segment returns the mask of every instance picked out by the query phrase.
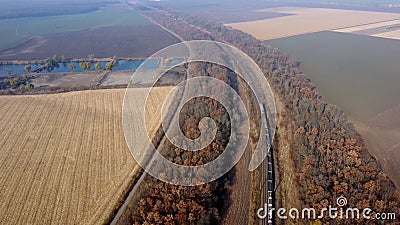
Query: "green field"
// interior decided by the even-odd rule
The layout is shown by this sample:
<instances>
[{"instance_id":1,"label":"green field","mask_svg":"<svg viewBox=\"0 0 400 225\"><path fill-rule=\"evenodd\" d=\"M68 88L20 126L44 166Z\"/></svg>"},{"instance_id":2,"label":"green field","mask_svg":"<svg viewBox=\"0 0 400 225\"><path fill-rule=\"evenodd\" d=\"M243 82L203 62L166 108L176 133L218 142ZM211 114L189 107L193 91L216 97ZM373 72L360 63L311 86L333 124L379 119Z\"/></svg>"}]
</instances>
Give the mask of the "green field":
<instances>
[{"instance_id":1,"label":"green field","mask_svg":"<svg viewBox=\"0 0 400 225\"><path fill-rule=\"evenodd\" d=\"M366 120L388 109L400 104L400 63L399 59L400 53L400 41L387 39L350 34L331 32L319 32L317 33L307 34L272 40L267 42L273 46L279 48L293 59L301 63L301 68L308 76L317 87L320 93L326 98L328 102L333 103L341 107L350 118L358 120Z\"/></svg>"},{"instance_id":2,"label":"green field","mask_svg":"<svg viewBox=\"0 0 400 225\"><path fill-rule=\"evenodd\" d=\"M128 9L123 5L110 5L101 10L88 13L69 15L38 17L24 18L0 20L0 28L1 32L0 39L0 50L2 50L13 47L27 40L31 37L45 34L93 28L112 26L121 26L128 25L132 26L137 25L143 25L150 24L150 21L136 12Z\"/></svg>"},{"instance_id":3,"label":"green field","mask_svg":"<svg viewBox=\"0 0 400 225\"><path fill-rule=\"evenodd\" d=\"M400 189L400 167L399 163L400 157L400 70L400 41L389 39L371 37L362 35L331 32L319 32L315 33L295 36L268 41L272 46L277 47L288 54L293 59L301 63L301 69L305 72L328 102L335 104L342 108L364 140L368 151L378 159L383 169Z\"/></svg>"}]
</instances>

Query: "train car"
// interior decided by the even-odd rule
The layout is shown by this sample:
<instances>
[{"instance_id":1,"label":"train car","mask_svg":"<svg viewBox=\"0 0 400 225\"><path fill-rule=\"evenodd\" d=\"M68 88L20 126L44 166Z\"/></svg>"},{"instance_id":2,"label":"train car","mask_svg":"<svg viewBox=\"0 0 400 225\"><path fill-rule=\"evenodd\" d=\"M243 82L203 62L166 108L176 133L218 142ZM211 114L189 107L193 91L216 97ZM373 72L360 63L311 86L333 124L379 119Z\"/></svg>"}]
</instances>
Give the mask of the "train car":
<instances>
[{"instance_id":1,"label":"train car","mask_svg":"<svg viewBox=\"0 0 400 225\"><path fill-rule=\"evenodd\" d=\"M267 199L265 199L267 202L267 212L270 212L274 207L275 206L274 202L275 198L275 184L274 180L275 178L274 174L273 159L273 153L271 147L272 143L271 142L269 127L268 114L266 109L264 105L263 104L259 104L260 108L261 116L265 133L267 148L267 159L266 157L267 162L266 171L263 171L267 174L266 178L267 186ZM274 218L273 214L268 213L268 215L267 220L262 223L263 224L275 224L274 222Z\"/></svg>"}]
</instances>

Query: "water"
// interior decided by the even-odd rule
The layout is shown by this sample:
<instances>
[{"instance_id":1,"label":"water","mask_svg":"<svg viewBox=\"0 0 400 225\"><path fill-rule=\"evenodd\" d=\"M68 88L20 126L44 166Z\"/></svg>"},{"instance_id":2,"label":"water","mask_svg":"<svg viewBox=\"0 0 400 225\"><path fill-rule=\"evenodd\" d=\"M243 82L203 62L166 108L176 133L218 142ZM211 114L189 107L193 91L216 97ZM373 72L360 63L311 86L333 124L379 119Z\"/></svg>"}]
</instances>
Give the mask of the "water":
<instances>
[{"instance_id":1,"label":"water","mask_svg":"<svg viewBox=\"0 0 400 225\"><path fill-rule=\"evenodd\" d=\"M119 60L119 63L113 67L113 70L137 70L141 64L146 60L142 59L137 59L135 60ZM25 68L26 64L11 64L7 65L0 65L0 74L7 74L9 70L13 74L22 74L26 73ZM69 65L74 64L76 68L73 72L83 72L79 65L79 62L67 62L65 63L59 63L59 67L54 69L52 72L71 72ZM154 59L147 61L141 69L146 70L152 70L157 69L159 60ZM33 71L43 64L31 64L31 71ZM102 70L103 70L105 66L109 61L102 61L98 63L100 63ZM95 64L98 62L91 62L91 70L95 70ZM48 71L45 69L44 73Z\"/></svg>"}]
</instances>

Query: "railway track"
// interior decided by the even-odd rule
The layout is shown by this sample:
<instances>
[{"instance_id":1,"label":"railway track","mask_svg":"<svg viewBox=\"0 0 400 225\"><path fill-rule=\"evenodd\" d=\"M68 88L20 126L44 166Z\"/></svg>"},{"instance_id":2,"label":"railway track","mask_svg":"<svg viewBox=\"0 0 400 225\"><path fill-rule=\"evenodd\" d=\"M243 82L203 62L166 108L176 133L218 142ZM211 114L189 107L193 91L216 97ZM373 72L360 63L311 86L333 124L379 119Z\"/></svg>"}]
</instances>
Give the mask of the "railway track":
<instances>
[{"instance_id":1,"label":"railway track","mask_svg":"<svg viewBox=\"0 0 400 225\"><path fill-rule=\"evenodd\" d=\"M266 213L266 218L260 220L260 225L269 225L274 224L274 218L272 214L272 210L275 205L275 186L274 175L273 156L272 147L271 149L272 144L272 140L270 132L270 125L269 125L267 112L263 104L260 104L261 117L263 121L264 127L266 144L267 152L267 160L262 163L262 169L261 173L262 175L260 187L261 191L261 201L264 205L264 213Z\"/></svg>"}]
</instances>

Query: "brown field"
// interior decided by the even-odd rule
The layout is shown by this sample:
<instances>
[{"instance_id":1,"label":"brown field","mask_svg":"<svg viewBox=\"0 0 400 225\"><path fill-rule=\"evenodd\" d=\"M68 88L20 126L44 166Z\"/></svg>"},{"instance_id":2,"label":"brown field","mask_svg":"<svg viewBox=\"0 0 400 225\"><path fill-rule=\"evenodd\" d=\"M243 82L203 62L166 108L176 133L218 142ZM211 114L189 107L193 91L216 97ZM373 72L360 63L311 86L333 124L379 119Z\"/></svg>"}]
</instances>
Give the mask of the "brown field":
<instances>
[{"instance_id":1,"label":"brown field","mask_svg":"<svg viewBox=\"0 0 400 225\"><path fill-rule=\"evenodd\" d=\"M123 97L125 93L123 89L74 92L46 95L16 96L0 96L0 113L2 120L0 127L1 132L0 141L0 224L100 224L106 222L121 200L135 174L139 168L135 163L127 147L122 130L121 119ZM171 87L156 88L150 101L151 109L161 110L162 101L171 89ZM158 114L153 112L147 115L153 123L159 123L158 119L151 119L151 115ZM153 134L158 125L149 123ZM138 95L145 93L142 89L137 89Z\"/></svg>"},{"instance_id":2,"label":"brown field","mask_svg":"<svg viewBox=\"0 0 400 225\"><path fill-rule=\"evenodd\" d=\"M155 25L150 25L120 26L104 27L73 31L62 32L53 34L47 34L34 37L28 41L14 48L2 51L0 51L0 60L29 60L44 59L56 55L63 55L67 58L80 58L92 55L96 57L111 57L115 56L122 57L146 57L151 55L161 49L180 41L172 35Z\"/></svg>"},{"instance_id":3,"label":"brown field","mask_svg":"<svg viewBox=\"0 0 400 225\"><path fill-rule=\"evenodd\" d=\"M317 8L282 7L282 8L265 9L264 12L274 12L290 14L294 14L294 15L262 20L227 24L229 26L241 30L250 34L261 40L268 40L321 31L332 30L360 25L364 25L372 23L387 21L391 20L400 19L400 13L395 13L375 12L337 9Z\"/></svg>"},{"instance_id":4,"label":"brown field","mask_svg":"<svg viewBox=\"0 0 400 225\"><path fill-rule=\"evenodd\" d=\"M72 73L43 73L35 74L35 78L32 80L32 84L36 87L57 87L64 88L85 87L93 87L99 85L101 81L105 74L111 73L107 71L92 71L88 72Z\"/></svg>"},{"instance_id":5,"label":"brown field","mask_svg":"<svg viewBox=\"0 0 400 225\"><path fill-rule=\"evenodd\" d=\"M400 188L400 163L399 165L400 157L400 105L385 111L373 117L367 121L361 122L354 122L355 126L362 136L365 141L367 147L371 154L378 158L384 170L392 179L398 188Z\"/></svg>"}]
</instances>

